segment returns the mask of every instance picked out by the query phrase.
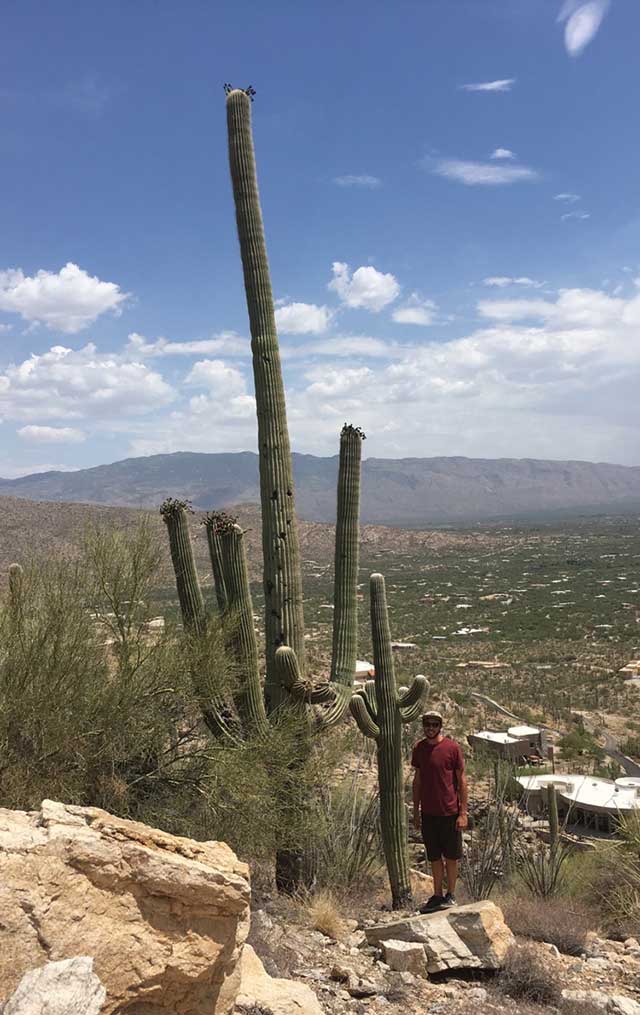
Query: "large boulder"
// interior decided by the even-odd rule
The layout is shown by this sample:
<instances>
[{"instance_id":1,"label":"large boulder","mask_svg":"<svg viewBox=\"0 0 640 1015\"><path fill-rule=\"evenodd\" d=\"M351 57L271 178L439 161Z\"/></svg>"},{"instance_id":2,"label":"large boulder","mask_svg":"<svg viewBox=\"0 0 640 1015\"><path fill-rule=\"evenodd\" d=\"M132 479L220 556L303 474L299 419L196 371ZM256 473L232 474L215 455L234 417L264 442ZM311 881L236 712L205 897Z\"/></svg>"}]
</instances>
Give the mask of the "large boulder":
<instances>
[{"instance_id":1,"label":"large boulder","mask_svg":"<svg viewBox=\"0 0 640 1015\"><path fill-rule=\"evenodd\" d=\"M242 953L240 990L236 1002L236 1015L254 1015L258 1012L267 1012L271 1015L323 1015L323 1011L313 990L305 984L291 980L271 977L266 971L262 962L250 945L245 945Z\"/></svg>"},{"instance_id":2,"label":"large boulder","mask_svg":"<svg viewBox=\"0 0 640 1015\"><path fill-rule=\"evenodd\" d=\"M249 870L223 842L198 842L115 817L101 810L44 801L39 812L0 811L0 1005L13 994L25 973L51 962L82 956L94 957L95 973L107 991L101 1014L149 1012L158 1015L226 1015L233 1010L240 979L240 956L249 925Z\"/></svg>"},{"instance_id":3,"label":"large boulder","mask_svg":"<svg viewBox=\"0 0 640 1015\"><path fill-rule=\"evenodd\" d=\"M433 973L462 968L487 969L498 969L502 964L505 954L515 939L505 922L501 910L491 901L482 901L424 915L418 915L390 923L376 925L365 929L366 938L370 945L382 945L387 942L397 941L418 942L424 947L427 971Z\"/></svg>"}]
</instances>

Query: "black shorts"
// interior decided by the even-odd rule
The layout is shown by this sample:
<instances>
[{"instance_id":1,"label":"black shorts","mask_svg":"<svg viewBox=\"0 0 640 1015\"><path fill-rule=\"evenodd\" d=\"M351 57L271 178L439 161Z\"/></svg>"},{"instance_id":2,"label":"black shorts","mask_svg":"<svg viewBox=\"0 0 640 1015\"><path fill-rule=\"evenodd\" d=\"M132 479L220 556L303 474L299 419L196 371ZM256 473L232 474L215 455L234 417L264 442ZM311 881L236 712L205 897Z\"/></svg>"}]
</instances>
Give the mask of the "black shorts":
<instances>
[{"instance_id":1,"label":"black shorts","mask_svg":"<svg viewBox=\"0 0 640 1015\"><path fill-rule=\"evenodd\" d=\"M462 832L456 829L457 814L448 816L438 816L422 815L422 836L428 861L439 860L443 857L450 860L460 860L463 855L463 845Z\"/></svg>"}]
</instances>

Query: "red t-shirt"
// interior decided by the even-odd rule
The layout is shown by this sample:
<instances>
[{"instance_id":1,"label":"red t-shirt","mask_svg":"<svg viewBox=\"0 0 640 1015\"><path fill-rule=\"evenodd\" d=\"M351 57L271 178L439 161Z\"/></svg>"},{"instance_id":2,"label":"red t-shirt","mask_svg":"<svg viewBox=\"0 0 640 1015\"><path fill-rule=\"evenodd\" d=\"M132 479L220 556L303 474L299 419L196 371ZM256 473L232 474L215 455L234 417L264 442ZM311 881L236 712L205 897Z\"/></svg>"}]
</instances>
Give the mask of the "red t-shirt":
<instances>
[{"instance_id":1,"label":"red t-shirt","mask_svg":"<svg viewBox=\"0 0 640 1015\"><path fill-rule=\"evenodd\" d=\"M420 773L421 799L421 814L431 816L450 816L458 813L459 806L457 773L464 770L464 757L458 744L447 736L435 744L429 743L426 738L419 741L413 748L411 763Z\"/></svg>"}]
</instances>

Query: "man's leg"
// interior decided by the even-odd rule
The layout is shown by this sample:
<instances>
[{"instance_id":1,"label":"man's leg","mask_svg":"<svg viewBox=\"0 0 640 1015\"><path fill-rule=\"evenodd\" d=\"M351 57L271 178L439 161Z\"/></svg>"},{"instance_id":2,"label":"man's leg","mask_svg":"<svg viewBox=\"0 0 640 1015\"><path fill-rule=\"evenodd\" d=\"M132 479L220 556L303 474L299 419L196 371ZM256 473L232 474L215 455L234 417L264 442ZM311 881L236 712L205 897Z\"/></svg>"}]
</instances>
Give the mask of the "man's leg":
<instances>
[{"instance_id":1,"label":"man's leg","mask_svg":"<svg viewBox=\"0 0 640 1015\"><path fill-rule=\"evenodd\" d=\"M451 859L445 858L447 877L447 886L448 892L455 896L456 882L457 884L459 861L456 859Z\"/></svg>"},{"instance_id":2,"label":"man's leg","mask_svg":"<svg viewBox=\"0 0 640 1015\"><path fill-rule=\"evenodd\" d=\"M442 859L432 860L431 864L434 886L434 896L443 896L444 866ZM447 871L449 862L447 861Z\"/></svg>"}]
</instances>

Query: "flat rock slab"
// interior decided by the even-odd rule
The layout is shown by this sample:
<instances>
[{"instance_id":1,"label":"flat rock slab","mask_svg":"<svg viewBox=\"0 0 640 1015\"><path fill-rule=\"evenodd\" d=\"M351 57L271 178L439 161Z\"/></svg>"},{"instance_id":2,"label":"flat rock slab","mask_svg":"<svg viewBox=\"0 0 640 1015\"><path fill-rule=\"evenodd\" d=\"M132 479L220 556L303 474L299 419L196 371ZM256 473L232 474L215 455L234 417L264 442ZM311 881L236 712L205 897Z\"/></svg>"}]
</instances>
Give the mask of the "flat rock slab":
<instances>
[{"instance_id":1,"label":"flat rock slab","mask_svg":"<svg viewBox=\"0 0 640 1015\"><path fill-rule=\"evenodd\" d=\"M482 901L430 914L418 915L391 923L380 924L364 929L369 945L380 945L386 941L416 942L422 945L425 953L428 973L433 973L462 968L489 969L500 969L507 950L516 940L506 924L501 910L491 901Z\"/></svg>"}]
</instances>

